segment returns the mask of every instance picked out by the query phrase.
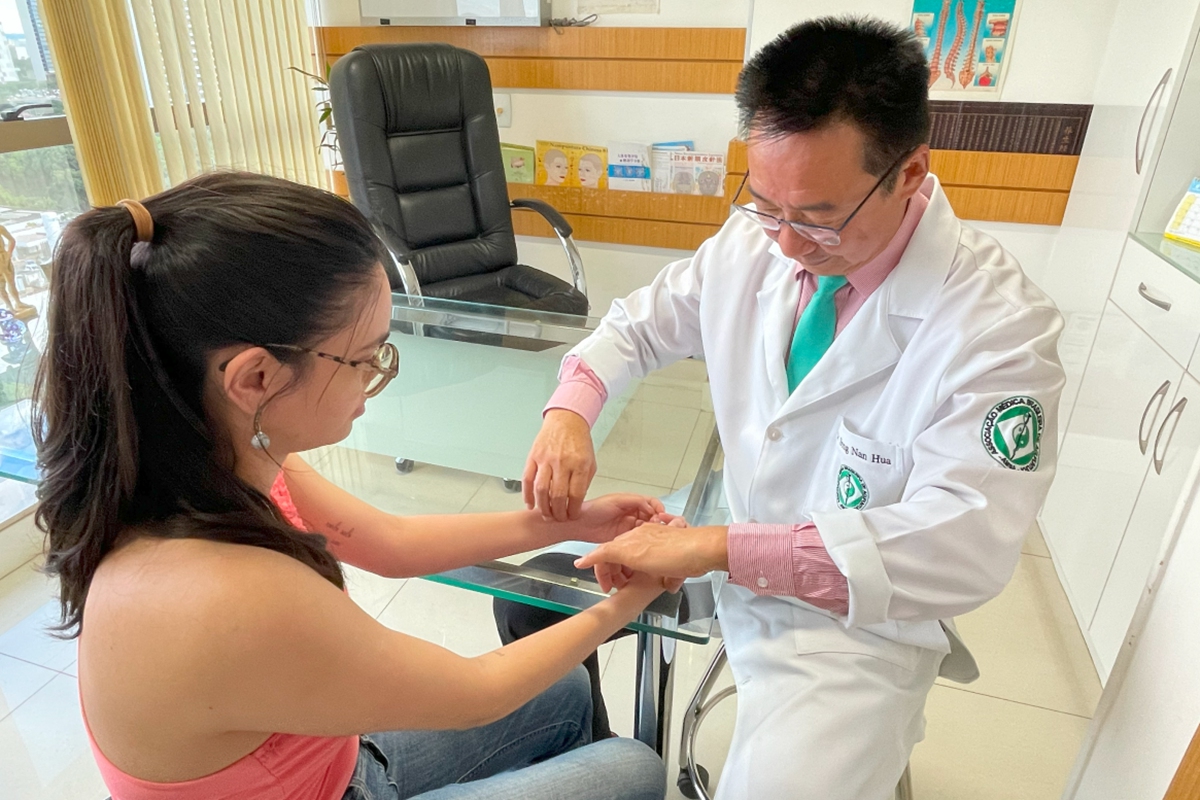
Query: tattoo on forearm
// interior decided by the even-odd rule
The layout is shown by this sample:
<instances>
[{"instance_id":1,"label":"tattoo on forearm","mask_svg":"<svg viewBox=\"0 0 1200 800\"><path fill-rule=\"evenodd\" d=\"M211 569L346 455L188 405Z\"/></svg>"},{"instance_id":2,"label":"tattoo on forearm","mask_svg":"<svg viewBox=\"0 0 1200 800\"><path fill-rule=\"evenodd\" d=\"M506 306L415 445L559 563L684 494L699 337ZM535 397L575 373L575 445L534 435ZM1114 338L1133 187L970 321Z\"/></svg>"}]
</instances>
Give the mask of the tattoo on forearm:
<instances>
[{"instance_id":1,"label":"tattoo on forearm","mask_svg":"<svg viewBox=\"0 0 1200 800\"><path fill-rule=\"evenodd\" d=\"M340 522L328 522L325 526L330 532L347 539L352 538L355 529L346 527Z\"/></svg>"}]
</instances>

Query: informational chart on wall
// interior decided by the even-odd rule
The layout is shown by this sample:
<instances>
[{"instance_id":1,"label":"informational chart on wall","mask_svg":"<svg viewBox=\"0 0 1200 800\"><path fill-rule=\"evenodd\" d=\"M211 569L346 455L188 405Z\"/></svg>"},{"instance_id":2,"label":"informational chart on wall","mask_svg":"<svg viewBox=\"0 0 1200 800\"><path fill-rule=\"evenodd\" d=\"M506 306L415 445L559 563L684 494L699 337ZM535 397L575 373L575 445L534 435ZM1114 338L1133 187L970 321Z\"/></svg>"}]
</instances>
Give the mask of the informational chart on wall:
<instances>
[{"instance_id":1,"label":"informational chart on wall","mask_svg":"<svg viewBox=\"0 0 1200 800\"><path fill-rule=\"evenodd\" d=\"M989 94L999 97L1009 59L1019 0L914 0L910 27L924 47L930 65L929 86L931 92Z\"/></svg>"},{"instance_id":2,"label":"informational chart on wall","mask_svg":"<svg viewBox=\"0 0 1200 800\"><path fill-rule=\"evenodd\" d=\"M659 0L578 0L577 9L577 15L602 14L623 14L630 13L653 14L659 13Z\"/></svg>"}]
</instances>

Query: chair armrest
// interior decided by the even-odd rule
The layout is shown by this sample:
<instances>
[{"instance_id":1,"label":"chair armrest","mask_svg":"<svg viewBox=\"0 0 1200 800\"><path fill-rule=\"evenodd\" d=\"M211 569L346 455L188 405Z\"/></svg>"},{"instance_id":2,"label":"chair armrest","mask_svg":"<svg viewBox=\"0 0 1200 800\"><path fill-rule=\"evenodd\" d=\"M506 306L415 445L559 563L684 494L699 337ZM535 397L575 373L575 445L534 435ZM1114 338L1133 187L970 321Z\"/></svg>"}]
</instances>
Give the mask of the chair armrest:
<instances>
[{"instance_id":1,"label":"chair armrest","mask_svg":"<svg viewBox=\"0 0 1200 800\"><path fill-rule=\"evenodd\" d=\"M566 255L575 288L587 298L587 284L582 259L573 241L573 229L561 213L544 201L533 198L519 198L510 202L511 208L536 211L550 224L558 237Z\"/></svg>"},{"instance_id":2,"label":"chair armrest","mask_svg":"<svg viewBox=\"0 0 1200 800\"><path fill-rule=\"evenodd\" d=\"M553 228L560 237L572 237L573 229L567 221L559 212L546 202L535 198L519 198L510 202L512 208L532 210L540 214Z\"/></svg>"}]
</instances>

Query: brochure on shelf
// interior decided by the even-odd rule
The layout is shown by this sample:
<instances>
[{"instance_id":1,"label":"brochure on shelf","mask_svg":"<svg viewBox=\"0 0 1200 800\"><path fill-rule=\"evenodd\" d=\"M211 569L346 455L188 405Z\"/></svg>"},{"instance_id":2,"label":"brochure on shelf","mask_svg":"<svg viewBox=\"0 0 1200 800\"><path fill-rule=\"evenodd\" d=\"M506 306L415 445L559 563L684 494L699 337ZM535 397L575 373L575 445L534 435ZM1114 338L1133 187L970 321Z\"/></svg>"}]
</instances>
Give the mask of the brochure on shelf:
<instances>
[{"instance_id":1,"label":"brochure on shelf","mask_svg":"<svg viewBox=\"0 0 1200 800\"><path fill-rule=\"evenodd\" d=\"M535 179L536 152L534 148L526 146L501 143L502 158L507 182L533 184Z\"/></svg>"}]
</instances>

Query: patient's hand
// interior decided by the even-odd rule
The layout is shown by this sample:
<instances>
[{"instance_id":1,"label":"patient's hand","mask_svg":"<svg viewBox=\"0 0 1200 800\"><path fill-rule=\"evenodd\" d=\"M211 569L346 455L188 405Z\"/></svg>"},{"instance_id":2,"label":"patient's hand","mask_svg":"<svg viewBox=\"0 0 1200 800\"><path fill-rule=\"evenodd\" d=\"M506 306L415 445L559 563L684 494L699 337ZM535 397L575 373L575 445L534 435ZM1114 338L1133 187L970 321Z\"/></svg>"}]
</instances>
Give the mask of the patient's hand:
<instances>
[{"instance_id":1,"label":"patient's hand","mask_svg":"<svg viewBox=\"0 0 1200 800\"><path fill-rule=\"evenodd\" d=\"M563 534L561 538L598 543L608 542L620 535L665 514L662 503L658 499L629 493L614 493L584 503L578 520L560 524Z\"/></svg>"},{"instance_id":2,"label":"patient's hand","mask_svg":"<svg viewBox=\"0 0 1200 800\"><path fill-rule=\"evenodd\" d=\"M727 528L723 526L687 528L683 519L675 517L669 524L660 520L641 525L609 542L601 545L575 562L577 568L595 567L597 582L606 590L613 585L618 588L636 571L677 579L681 583L683 578L699 576L713 570L727 570Z\"/></svg>"}]
</instances>

